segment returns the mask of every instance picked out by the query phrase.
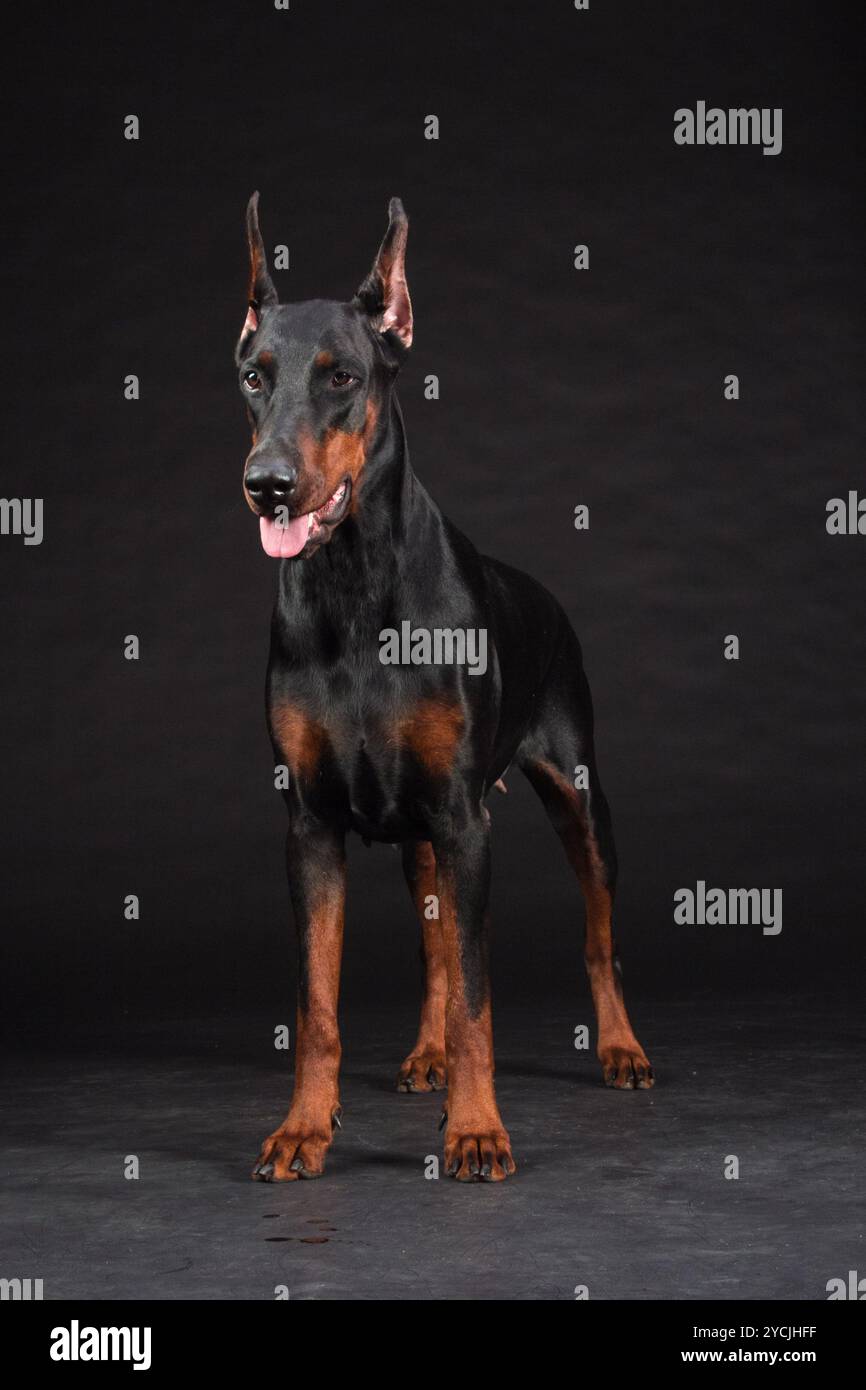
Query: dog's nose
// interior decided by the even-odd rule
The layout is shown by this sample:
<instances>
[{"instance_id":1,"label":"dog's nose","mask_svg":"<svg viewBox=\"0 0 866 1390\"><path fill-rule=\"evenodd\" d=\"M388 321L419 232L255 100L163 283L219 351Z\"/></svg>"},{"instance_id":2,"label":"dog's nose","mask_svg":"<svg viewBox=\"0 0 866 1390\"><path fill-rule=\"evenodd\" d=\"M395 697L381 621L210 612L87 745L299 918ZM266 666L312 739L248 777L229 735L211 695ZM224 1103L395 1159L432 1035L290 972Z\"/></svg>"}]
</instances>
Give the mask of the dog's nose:
<instances>
[{"instance_id":1,"label":"dog's nose","mask_svg":"<svg viewBox=\"0 0 866 1390\"><path fill-rule=\"evenodd\" d=\"M247 491L251 499L259 506L266 508L273 508L286 502L291 496L297 485L297 469L287 464L276 467L250 467L247 471L245 481Z\"/></svg>"}]
</instances>

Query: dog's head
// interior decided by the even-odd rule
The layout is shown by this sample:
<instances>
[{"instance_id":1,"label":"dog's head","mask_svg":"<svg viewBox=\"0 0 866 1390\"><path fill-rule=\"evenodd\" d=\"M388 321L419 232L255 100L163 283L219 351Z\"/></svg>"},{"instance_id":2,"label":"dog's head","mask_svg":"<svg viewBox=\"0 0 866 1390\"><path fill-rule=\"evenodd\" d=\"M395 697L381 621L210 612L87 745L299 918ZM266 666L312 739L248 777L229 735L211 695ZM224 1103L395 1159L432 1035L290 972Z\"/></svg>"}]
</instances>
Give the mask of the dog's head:
<instances>
[{"instance_id":1,"label":"dog's head","mask_svg":"<svg viewBox=\"0 0 866 1390\"><path fill-rule=\"evenodd\" d=\"M275 559L307 555L329 540L348 513L355 508L369 454L390 385L412 342L412 310L404 272L408 221L400 200L394 197L389 204L389 225L372 268L351 302L316 300L282 306L270 275L258 220L258 194L254 193L247 208L247 225L250 259L248 310L236 351L239 383L251 423L253 446L245 462L243 486L246 500L260 520L262 545Z\"/></svg>"}]
</instances>

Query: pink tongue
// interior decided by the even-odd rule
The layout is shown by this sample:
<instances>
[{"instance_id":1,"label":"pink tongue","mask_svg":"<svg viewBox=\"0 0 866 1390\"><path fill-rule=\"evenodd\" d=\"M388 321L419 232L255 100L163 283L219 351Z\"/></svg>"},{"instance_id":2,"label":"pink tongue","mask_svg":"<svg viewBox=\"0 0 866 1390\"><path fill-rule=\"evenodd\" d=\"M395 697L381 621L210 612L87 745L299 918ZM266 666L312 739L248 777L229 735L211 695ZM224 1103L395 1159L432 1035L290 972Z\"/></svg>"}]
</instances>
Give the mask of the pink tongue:
<instances>
[{"instance_id":1,"label":"pink tongue","mask_svg":"<svg viewBox=\"0 0 866 1390\"><path fill-rule=\"evenodd\" d=\"M292 520L286 525L280 525L272 518L260 517L260 532L262 545L267 555L273 558L290 558L297 555L305 547L309 529L309 520L306 514Z\"/></svg>"}]
</instances>

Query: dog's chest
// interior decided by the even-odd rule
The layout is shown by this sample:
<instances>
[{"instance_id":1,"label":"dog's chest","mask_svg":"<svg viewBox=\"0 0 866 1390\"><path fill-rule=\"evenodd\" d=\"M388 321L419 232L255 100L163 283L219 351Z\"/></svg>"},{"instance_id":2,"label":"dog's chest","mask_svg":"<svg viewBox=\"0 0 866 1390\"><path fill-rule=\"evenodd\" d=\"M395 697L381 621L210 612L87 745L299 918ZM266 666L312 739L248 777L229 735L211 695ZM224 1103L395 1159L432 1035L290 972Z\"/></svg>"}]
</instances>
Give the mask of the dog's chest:
<instances>
[{"instance_id":1,"label":"dog's chest","mask_svg":"<svg viewBox=\"0 0 866 1390\"><path fill-rule=\"evenodd\" d=\"M364 712L356 705L329 704L323 711L306 700L276 698L270 707L270 724L275 747L288 771L293 798L326 818L340 811L361 833L388 837L417 832L420 821L441 796L459 762L465 733L465 717L461 705L449 694L428 694L391 706Z\"/></svg>"}]
</instances>

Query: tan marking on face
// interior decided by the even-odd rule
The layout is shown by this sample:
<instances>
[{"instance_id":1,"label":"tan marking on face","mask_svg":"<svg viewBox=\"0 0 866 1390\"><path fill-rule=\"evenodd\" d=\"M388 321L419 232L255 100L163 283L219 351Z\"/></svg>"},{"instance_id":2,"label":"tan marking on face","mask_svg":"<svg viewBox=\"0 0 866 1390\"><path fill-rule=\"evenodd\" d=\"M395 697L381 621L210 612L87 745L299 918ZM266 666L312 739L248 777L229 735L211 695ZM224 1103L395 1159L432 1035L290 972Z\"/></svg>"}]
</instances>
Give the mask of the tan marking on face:
<instances>
[{"instance_id":1,"label":"tan marking on face","mask_svg":"<svg viewBox=\"0 0 866 1390\"><path fill-rule=\"evenodd\" d=\"M465 723L463 712L459 706L443 700L429 699L423 701L413 709L411 713L402 717L398 725L398 741L405 744L428 771L437 776L447 776L451 772Z\"/></svg>"},{"instance_id":2,"label":"tan marking on face","mask_svg":"<svg viewBox=\"0 0 866 1390\"><path fill-rule=\"evenodd\" d=\"M299 707L286 702L274 706L270 713L270 721L272 734L285 759L290 771L309 779L315 774L327 741L326 729Z\"/></svg>"},{"instance_id":3,"label":"tan marking on face","mask_svg":"<svg viewBox=\"0 0 866 1390\"><path fill-rule=\"evenodd\" d=\"M364 466L378 417L378 409L373 400L367 399L364 424L360 430L353 432L336 429L327 430L321 440L315 441L306 430L297 438L305 473L309 481L306 493L311 502L310 508L327 500L347 476L351 479L353 492L350 510L355 511L357 500L357 485Z\"/></svg>"},{"instance_id":4,"label":"tan marking on face","mask_svg":"<svg viewBox=\"0 0 866 1390\"><path fill-rule=\"evenodd\" d=\"M335 360L332 354L326 350L321 350L316 356L314 360L314 366L321 368L326 368L334 365Z\"/></svg>"}]
</instances>

